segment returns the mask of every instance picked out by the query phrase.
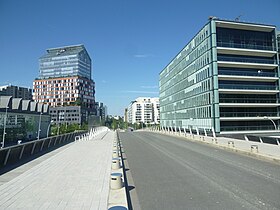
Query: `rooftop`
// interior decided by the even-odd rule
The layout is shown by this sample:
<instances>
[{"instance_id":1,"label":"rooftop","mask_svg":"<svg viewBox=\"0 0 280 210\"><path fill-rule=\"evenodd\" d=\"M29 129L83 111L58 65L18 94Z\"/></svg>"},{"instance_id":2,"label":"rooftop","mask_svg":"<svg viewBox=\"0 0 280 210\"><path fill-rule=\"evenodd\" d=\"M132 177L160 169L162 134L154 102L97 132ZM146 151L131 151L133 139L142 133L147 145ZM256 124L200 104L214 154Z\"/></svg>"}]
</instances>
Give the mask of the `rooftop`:
<instances>
[{"instance_id":1,"label":"rooftop","mask_svg":"<svg viewBox=\"0 0 280 210\"><path fill-rule=\"evenodd\" d=\"M66 46L55 48L50 48L46 50L47 52L48 53L39 58L41 59L44 58L60 56L73 55L75 55L79 53L84 50L86 50L84 46L85 45L79 44L81 45L76 45Z\"/></svg>"}]
</instances>

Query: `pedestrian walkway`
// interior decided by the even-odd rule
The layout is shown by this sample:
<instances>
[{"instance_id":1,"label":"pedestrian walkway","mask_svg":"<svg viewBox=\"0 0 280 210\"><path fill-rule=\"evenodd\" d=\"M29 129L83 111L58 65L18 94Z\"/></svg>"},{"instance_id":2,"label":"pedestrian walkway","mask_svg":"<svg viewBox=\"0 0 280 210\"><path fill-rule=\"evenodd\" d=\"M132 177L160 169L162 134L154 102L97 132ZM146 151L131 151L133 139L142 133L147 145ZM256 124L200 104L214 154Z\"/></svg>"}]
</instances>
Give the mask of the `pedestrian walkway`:
<instances>
[{"instance_id":1,"label":"pedestrian walkway","mask_svg":"<svg viewBox=\"0 0 280 210\"><path fill-rule=\"evenodd\" d=\"M0 209L67 209L107 209L107 199L108 201L111 166L112 143L115 134L112 130L108 132L104 132L93 138L87 141L77 141L64 150L47 159L13 179L0 186Z\"/></svg>"}]
</instances>

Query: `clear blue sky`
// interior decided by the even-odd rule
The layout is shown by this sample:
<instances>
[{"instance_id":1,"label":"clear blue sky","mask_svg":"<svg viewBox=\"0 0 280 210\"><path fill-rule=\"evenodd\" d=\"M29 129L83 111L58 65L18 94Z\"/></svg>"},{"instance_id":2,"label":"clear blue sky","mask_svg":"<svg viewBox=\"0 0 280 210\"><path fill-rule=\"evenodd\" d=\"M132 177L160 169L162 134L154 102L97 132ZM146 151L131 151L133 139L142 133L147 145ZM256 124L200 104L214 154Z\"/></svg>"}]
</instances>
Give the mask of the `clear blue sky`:
<instances>
[{"instance_id":1,"label":"clear blue sky","mask_svg":"<svg viewBox=\"0 0 280 210\"><path fill-rule=\"evenodd\" d=\"M208 16L214 16L224 19L234 19L240 15L242 21L273 24L280 30L280 0L237 0L233 1L215 0L102 0L0 0L0 85L10 84L32 87L32 82L38 75L38 58L45 53L45 49L67 45L84 44L93 60L93 78L96 83L96 100L103 102L108 106L109 114L118 115L123 115L124 109L131 101L140 96L158 97L158 83L159 73L170 61L188 42L208 20Z\"/></svg>"}]
</instances>

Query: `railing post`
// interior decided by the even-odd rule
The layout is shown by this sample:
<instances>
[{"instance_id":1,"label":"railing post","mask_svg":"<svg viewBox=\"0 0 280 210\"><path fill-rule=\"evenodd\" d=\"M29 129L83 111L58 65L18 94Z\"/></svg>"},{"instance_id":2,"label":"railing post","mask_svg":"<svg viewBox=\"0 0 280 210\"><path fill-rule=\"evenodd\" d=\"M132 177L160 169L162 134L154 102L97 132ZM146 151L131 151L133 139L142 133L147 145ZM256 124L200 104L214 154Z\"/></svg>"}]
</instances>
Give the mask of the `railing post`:
<instances>
[{"instance_id":1,"label":"railing post","mask_svg":"<svg viewBox=\"0 0 280 210\"><path fill-rule=\"evenodd\" d=\"M46 139L44 140L43 140L40 150L41 152L43 149L43 147Z\"/></svg>"},{"instance_id":2,"label":"railing post","mask_svg":"<svg viewBox=\"0 0 280 210\"><path fill-rule=\"evenodd\" d=\"M4 163L4 167L6 165L10 154L11 149L8 149L7 153L5 157Z\"/></svg>"},{"instance_id":3,"label":"railing post","mask_svg":"<svg viewBox=\"0 0 280 210\"><path fill-rule=\"evenodd\" d=\"M33 155L35 148L37 142L34 142L31 152L31 155Z\"/></svg>"},{"instance_id":4,"label":"railing post","mask_svg":"<svg viewBox=\"0 0 280 210\"><path fill-rule=\"evenodd\" d=\"M51 142L53 138L54 137L50 138L50 140L48 144L48 149L50 146Z\"/></svg>"},{"instance_id":5,"label":"railing post","mask_svg":"<svg viewBox=\"0 0 280 210\"><path fill-rule=\"evenodd\" d=\"M23 146L20 153L19 157L19 161L21 159L25 148L25 145L23 145Z\"/></svg>"}]
</instances>

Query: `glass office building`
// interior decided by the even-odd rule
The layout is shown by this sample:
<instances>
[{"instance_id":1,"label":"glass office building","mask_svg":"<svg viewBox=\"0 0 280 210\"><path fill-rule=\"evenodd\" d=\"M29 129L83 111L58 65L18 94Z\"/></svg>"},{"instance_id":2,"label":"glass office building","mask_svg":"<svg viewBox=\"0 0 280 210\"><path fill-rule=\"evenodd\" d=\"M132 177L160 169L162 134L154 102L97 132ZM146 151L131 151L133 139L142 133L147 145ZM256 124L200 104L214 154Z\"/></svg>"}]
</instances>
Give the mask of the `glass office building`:
<instances>
[{"instance_id":1,"label":"glass office building","mask_svg":"<svg viewBox=\"0 0 280 210\"><path fill-rule=\"evenodd\" d=\"M213 130L218 133L260 132L279 128L279 63L276 28L272 25L268 25L222 20L211 17L208 22L195 36L160 73L160 119L162 127L176 129L184 129Z\"/></svg>"},{"instance_id":2,"label":"glass office building","mask_svg":"<svg viewBox=\"0 0 280 210\"><path fill-rule=\"evenodd\" d=\"M76 45L74 46L70 46L55 48L47 49L47 54L43 55L39 60L39 66L40 70L39 75L39 79L51 78L62 77L75 76L79 76L91 79L91 60L84 46L85 45Z\"/></svg>"}]
</instances>

